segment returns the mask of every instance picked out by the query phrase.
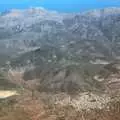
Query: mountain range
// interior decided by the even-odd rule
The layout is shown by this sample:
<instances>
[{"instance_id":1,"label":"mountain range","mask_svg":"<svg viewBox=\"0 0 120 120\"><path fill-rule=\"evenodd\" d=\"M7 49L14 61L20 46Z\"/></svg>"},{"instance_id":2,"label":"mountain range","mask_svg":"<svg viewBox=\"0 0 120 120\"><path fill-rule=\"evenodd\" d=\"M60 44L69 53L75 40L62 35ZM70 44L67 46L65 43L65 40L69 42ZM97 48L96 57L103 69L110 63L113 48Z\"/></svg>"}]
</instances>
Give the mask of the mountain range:
<instances>
[{"instance_id":1,"label":"mountain range","mask_svg":"<svg viewBox=\"0 0 120 120\"><path fill-rule=\"evenodd\" d=\"M93 79L97 72L99 72L103 66L112 62L120 59L120 12L120 8L108 8L96 10L93 10L81 13L61 13L54 11L48 11L43 8L29 8L31 9L20 10L14 9L9 11L1 12L0 17L0 54L2 58L0 60L1 66L17 69L24 68L25 72L23 76L24 80L40 79L41 86L39 90L46 91L48 88L48 91L55 91L59 90L64 91L73 91L77 89L77 91L92 90L100 89L100 90L105 88L101 87L101 83ZM70 89L69 86L73 86Z\"/></svg>"}]
</instances>

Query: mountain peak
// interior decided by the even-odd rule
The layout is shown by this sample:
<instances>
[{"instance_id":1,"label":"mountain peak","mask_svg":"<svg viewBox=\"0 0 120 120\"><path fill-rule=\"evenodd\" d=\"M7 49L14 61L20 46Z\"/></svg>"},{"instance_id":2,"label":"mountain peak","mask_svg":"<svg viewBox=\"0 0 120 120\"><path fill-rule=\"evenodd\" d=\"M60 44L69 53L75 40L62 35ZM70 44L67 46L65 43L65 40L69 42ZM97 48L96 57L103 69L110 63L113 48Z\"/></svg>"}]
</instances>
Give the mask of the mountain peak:
<instances>
[{"instance_id":1,"label":"mountain peak","mask_svg":"<svg viewBox=\"0 0 120 120\"><path fill-rule=\"evenodd\" d=\"M99 17L104 14L105 15L119 14L120 14L120 8L118 7L110 7L108 8L98 9L90 10L86 12L83 12L83 14L86 14L93 17Z\"/></svg>"}]
</instances>

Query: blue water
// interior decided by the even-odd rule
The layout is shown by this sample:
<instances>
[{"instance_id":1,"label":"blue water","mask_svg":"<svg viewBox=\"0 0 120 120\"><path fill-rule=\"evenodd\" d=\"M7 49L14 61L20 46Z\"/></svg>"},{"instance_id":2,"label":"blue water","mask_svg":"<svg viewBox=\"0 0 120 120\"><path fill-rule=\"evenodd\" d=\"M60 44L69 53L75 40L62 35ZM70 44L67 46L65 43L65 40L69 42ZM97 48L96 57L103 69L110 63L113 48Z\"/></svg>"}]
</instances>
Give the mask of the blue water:
<instances>
[{"instance_id":1,"label":"blue water","mask_svg":"<svg viewBox=\"0 0 120 120\"><path fill-rule=\"evenodd\" d=\"M109 7L120 7L120 0L0 0L0 11L2 11L15 8L22 9L32 7L38 7L40 6L46 8L46 9L55 10L62 12L78 12L86 10L93 9Z\"/></svg>"}]
</instances>

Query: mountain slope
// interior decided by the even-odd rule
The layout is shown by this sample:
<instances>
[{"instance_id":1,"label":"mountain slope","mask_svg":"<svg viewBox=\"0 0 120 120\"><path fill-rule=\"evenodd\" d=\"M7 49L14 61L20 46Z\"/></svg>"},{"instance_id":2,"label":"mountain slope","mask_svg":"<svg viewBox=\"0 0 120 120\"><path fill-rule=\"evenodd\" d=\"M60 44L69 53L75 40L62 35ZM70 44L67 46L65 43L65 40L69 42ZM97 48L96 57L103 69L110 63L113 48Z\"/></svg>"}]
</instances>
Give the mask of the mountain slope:
<instances>
[{"instance_id":1,"label":"mountain slope","mask_svg":"<svg viewBox=\"0 0 120 120\"><path fill-rule=\"evenodd\" d=\"M93 76L105 65L102 64L107 64L112 61L119 59L120 54L120 50L119 46L120 42L120 31L119 33L120 25L120 8L110 8L90 11L82 13L66 14L68 13L60 13L53 11L48 11L44 9L40 8L33 8L25 10L12 10L1 14L0 19L0 47L0 51L5 54L11 56L4 62L10 61L8 66L14 68L26 67L28 74L32 74L33 70L39 71L38 73L39 75L41 70L44 72L43 76L37 75L33 79L42 77L47 81L42 81L41 84L45 89L49 88L52 90L59 89L60 91L62 85L66 80L67 84L64 88L68 89L69 84L74 81L74 85L78 84L78 89L82 89L81 84L86 88L92 88L91 83L94 81L85 81L83 77L85 74L89 74L91 80L93 80ZM73 70L68 76L70 76L67 78L63 75L64 77L60 79L53 75L55 69L61 70L56 74L58 75L65 71L70 71L67 69L72 69L71 67L76 69L76 65L81 70L77 74L77 70ZM73 78L73 80L67 79L70 77L77 76L78 74L79 78ZM61 80L57 88L55 88L56 82ZM45 76L50 76L49 80ZM34 70L32 67L32 70L30 66L34 66ZM98 86L101 85L97 81ZM30 79L32 77L26 76ZM79 77L82 79L80 81ZM83 85L82 82L86 84ZM45 71L51 71L49 72ZM52 87L49 86L52 85Z\"/></svg>"}]
</instances>

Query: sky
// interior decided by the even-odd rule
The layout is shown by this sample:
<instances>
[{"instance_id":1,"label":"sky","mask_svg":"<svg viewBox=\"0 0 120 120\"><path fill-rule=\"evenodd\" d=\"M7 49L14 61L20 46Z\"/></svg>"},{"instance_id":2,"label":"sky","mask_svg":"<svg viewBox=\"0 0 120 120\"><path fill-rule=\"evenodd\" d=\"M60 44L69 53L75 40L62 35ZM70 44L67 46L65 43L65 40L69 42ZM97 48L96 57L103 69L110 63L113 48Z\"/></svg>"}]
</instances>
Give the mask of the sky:
<instances>
[{"instance_id":1,"label":"sky","mask_svg":"<svg viewBox=\"0 0 120 120\"><path fill-rule=\"evenodd\" d=\"M33 7L43 7L49 10L55 10L61 12L79 12L92 9L96 9L108 7L120 7L120 0L0 0L0 11L2 11L12 9L23 9Z\"/></svg>"}]
</instances>

